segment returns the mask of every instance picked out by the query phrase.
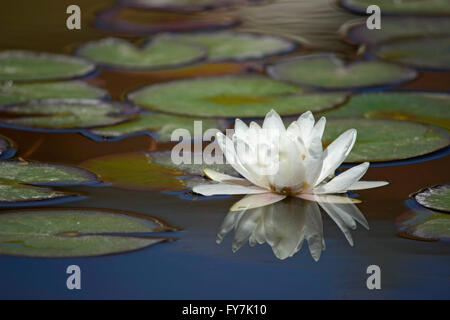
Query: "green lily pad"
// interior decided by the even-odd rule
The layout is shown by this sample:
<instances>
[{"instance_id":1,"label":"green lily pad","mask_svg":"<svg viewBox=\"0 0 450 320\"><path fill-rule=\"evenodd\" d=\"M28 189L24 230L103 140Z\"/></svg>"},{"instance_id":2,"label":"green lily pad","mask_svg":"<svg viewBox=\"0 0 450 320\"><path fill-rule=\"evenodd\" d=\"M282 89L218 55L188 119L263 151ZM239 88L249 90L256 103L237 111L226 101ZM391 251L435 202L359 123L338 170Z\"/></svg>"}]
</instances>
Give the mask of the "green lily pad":
<instances>
[{"instance_id":1,"label":"green lily pad","mask_svg":"<svg viewBox=\"0 0 450 320\"><path fill-rule=\"evenodd\" d=\"M27 51L19 51L11 50L0 52L0 80L36 80L59 79L64 79L83 76L91 72L95 69L94 65L76 57L55 54L45 53L39 53Z\"/></svg>"},{"instance_id":2,"label":"green lily pad","mask_svg":"<svg viewBox=\"0 0 450 320\"><path fill-rule=\"evenodd\" d=\"M70 129L89 128L117 124L136 117L136 108L125 104L92 99L50 99L46 100L36 100L25 103L4 106L0 108L0 122L5 124L23 128L48 129ZM9 115L15 115L11 118Z\"/></svg>"},{"instance_id":3,"label":"green lily pad","mask_svg":"<svg viewBox=\"0 0 450 320\"><path fill-rule=\"evenodd\" d=\"M96 99L105 98L108 94L105 90L95 87L81 81L60 81L56 82L28 83L18 83L12 82L0 84L0 105L24 102L29 100L58 98L75 98Z\"/></svg>"},{"instance_id":4,"label":"green lily pad","mask_svg":"<svg viewBox=\"0 0 450 320\"><path fill-rule=\"evenodd\" d=\"M448 146L450 143L450 136L442 130L429 126L418 123L407 121L380 119L346 118L340 119L327 119L327 122L323 138L325 145L329 144L347 129L354 128L358 131L355 145L345 162L384 161L388 161L406 159L427 154Z\"/></svg>"},{"instance_id":5,"label":"green lily pad","mask_svg":"<svg viewBox=\"0 0 450 320\"><path fill-rule=\"evenodd\" d=\"M0 159L8 158L13 156L15 152L15 147L16 149L14 142L8 138L4 136L0 135Z\"/></svg>"},{"instance_id":6,"label":"green lily pad","mask_svg":"<svg viewBox=\"0 0 450 320\"><path fill-rule=\"evenodd\" d=\"M90 132L95 135L105 138L120 138L141 132L152 132L157 134L157 140L164 142L171 141L171 135L174 130L180 128L187 129L190 133L192 138L194 138L194 121L202 121L202 128L201 135L206 130L212 128L223 129L224 125L221 121L210 119L201 119L156 113L142 115L136 119L115 125L93 129Z\"/></svg>"},{"instance_id":7,"label":"green lily pad","mask_svg":"<svg viewBox=\"0 0 450 320\"><path fill-rule=\"evenodd\" d=\"M136 236L135 233L148 233L171 230L163 225L156 219L149 216L137 218L128 214L111 211L92 209L38 209L36 210L22 210L12 213L0 214L0 254L36 257L64 257L95 256L116 253L120 253L140 249L165 240L164 238Z\"/></svg>"},{"instance_id":8,"label":"green lily pad","mask_svg":"<svg viewBox=\"0 0 450 320\"><path fill-rule=\"evenodd\" d=\"M450 130L450 94L414 93L385 92L383 93L369 93L353 96L349 102L342 106L324 113L326 117L334 116L341 117L389 118L416 121L435 125Z\"/></svg>"},{"instance_id":9,"label":"green lily pad","mask_svg":"<svg viewBox=\"0 0 450 320\"><path fill-rule=\"evenodd\" d=\"M345 101L345 95L338 93L322 94L306 93L297 87L284 82L260 76L223 76L219 77L209 77L174 81L147 86L129 94L127 98L134 103L146 108L170 113L208 117L262 117L274 107L280 115L289 115L298 114L308 110L318 111L330 108Z\"/></svg>"},{"instance_id":10,"label":"green lily pad","mask_svg":"<svg viewBox=\"0 0 450 320\"><path fill-rule=\"evenodd\" d=\"M51 189L31 186L18 183L12 181L2 180L0 178L0 206L9 205L7 204L23 205L29 202L41 201L57 199L78 196L75 194L66 192L56 191Z\"/></svg>"},{"instance_id":11,"label":"green lily pad","mask_svg":"<svg viewBox=\"0 0 450 320\"><path fill-rule=\"evenodd\" d=\"M108 38L97 41L89 42L78 49L77 54L94 62L102 65L120 68L148 70L149 69L162 69L181 66L196 62L204 58L205 52L203 48L197 45L173 40L167 36L162 36L148 43L141 48L136 47L134 44L119 38Z\"/></svg>"},{"instance_id":12,"label":"green lily pad","mask_svg":"<svg viewBox=\"0 0 450 320\"><path fill-rule=\"evenodd\" d=\"M90 184L98 182L97 177L92 173L83 169L71 166L59 165L24 161L11 160L7 161L0 161L0 179L26 183L34 185L71 185Z\"/></svg>"},{"instance_id":13,"label":"green lily pad","mask_svg":"<svg viewBox=\"0 0 450 320\"><path fill-rule=\"evenodd\" d=\"M402 1L394 0L340 0L340 5L347 9L360 14L366 14L367 7L371 5L377 5L381 8L382 15L446 15L450 15L450 2L446 0L428 0L424 1L412 0L400 0Z\"/></svg>"},{"instance_id":14,"label":"green lily pad","mask_svg":"<svg viewBox=\"0 0 450 320\"><path fill-rule=\"evenodd\" d=\"M255 59L260 59L269 56L286 53L294 50L297 46L291 41L278 37L267 35L238 32L228 31L223 31L219 32L187 33L172 36L174 40L197 44L207 48L208 56L208 61L223 61L228 60L239 61Z\"/></svg>"},{"instance_id":15,"label":"green lily pad","mask_svg":"<svg viewBox=\"0 0 450 320\"><path fill-rule=\"evenodd\" d=\"M145 152L135 152L131 153L115 154L100 157L88 160L79 165L97 174L103 181L112 183L115 187L134 190L181 190L185 189L183 182L176 178L183 175L183 172L175 169L150 162L148 156Z\"/></svg>"},{"instance_id":16,"label":"green lily pad","mask_svg":"<svg viewBox=\"0 0 450 320\"><path fill-rule=\"evenodd\" d=\"M442 185L424 189L417 192L414 195L415 200L420 204L430 209L435 210L443 211L449 213L450 211L450 185Z\"/></svg>"},{"instance_id":17,"label":"green lily pad","mask_svg":"<svg viewBox=\"0 0 450 320\"><path fill-rule=\"evenodd\" d=\"M363 43L374 44L389 40L401 38L412 37L447 35L450 34L450 20L445 18L412 17L382 17L382 29L368 29L365 20L357 23L353 23L351 22L341 28L349 39L357 43Z\"/></svg>"},{"instance_id":18,"label":"green lily pad","mask_svg":"<svg viewBox=\"0 0 450 320\"><path fill-rule=\"evenodd\" d=\"M271 66L268 72L275 78L303 85L312 88L317 88L331 90L343 90L358 89L388 86L403 83L412 80L417 76L417 72L411 69L384 62L374 61L359 61L347 64L332 54L311 54L280 62Z\"/></svg>"},{"instance_id":19,"label":"green lily pad","mask_svg":"<svg viewBox=\"0 0 450 320\"><path fill-rule=\"evenodd\" d=\"M398 40L386 42L374 49L374 54L378 57L385 60L425 69L450 70L450 37L437 37L435 38L421 38Z\"/></svg>"},{"instance_id":20,"label":"green lily pad","mask_svg":"<svg viewBox=\"0 0 450 320\"><path fill-rule=\"evenodd\" d=\"M409 211L397 218L397 226L400 232L399 235L406 238L411 238L416 240L433 241L441 240L446 241L450 241L450 215L425 209Z\"/></svg>"}]
</instances>

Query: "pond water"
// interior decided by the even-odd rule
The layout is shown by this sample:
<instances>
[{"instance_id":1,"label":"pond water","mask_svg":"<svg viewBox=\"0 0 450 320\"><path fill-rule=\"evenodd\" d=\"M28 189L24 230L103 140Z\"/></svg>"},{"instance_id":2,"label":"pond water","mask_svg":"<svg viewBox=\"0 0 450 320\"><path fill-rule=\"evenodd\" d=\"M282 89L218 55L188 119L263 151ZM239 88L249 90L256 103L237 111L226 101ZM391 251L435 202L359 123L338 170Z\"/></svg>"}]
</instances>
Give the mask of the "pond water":
<instances>
[{"instance_id":1,"label":"pond water","mask_svg":"<svg viewBox=\"0 0 450 320\"><path fill-rule=\"evenodd\" d=\"M369 222L370 231L359 225L352 233L354 245L350 246L342 233L330 217L323 212L323 234L326 246L317 262L312 258L305 241L302 250L286 260L279 260L267 244L251 247L245 243L236 253L232 251L232 231L220 244L216 244L216 236L229 208L240 197L228 196L192 199L183 191L128 190L110 185L61 187L57 190L81 193L84 197L74 201L39 207L115 209L134 212L155 217L180 230L151 234L171 240L134 251L97 257L73 258L36 258L0 255L0 298L51 299L109 298L130 299L402 299L450 299L450 248L447 241L421 241L400 236L396 221L402 214L411 210L410 194L424 187L445 184L450 181L448 147L418 161L406 160L394 165L372 166L364 179L390 181L389 185L382 188L358 191L359 208ZM0 29L4 30L0 50L19 49L69 54L82 43L118 34L94 25L95 13L115 6L113 1L77 1L82 11L82 30L71 31L65 28L66 8L75 1L15 1L2 3L0 13ZM357 57L357 46L343 41L336 32L340 25L356 17L327 0L315 1L277 1L255 6L245 5L219 11L240 16L243 21L238 30L267 33L307 42L297 52L304 53L320 51L336 52L341 57ZM115 141L95 141L79 133L41 132L0 127L0 134L13 140L18 147L17 157L44 162L78 166L83 162L103 155L158 150L169 150L174 144L158 142L148 135L138 135ZM262 64L257 61L201 63L174 69L147 72L137 71L122 71L106 68L85 78L88 83L106 89L114 100L122 100L126 93L145 85L191 77L252 73L263 74ZM417 79L395 88L424 91L450 91L450 72L423 71ZM73 264L80 266L82 273L82 290L66 290L66 267ZM370 264L381 267L382 290L367 290L367 268ZM143 41L146 36L128 36L129 40ZM136 21L146 18L134 13ZM18 209L3 208L4 213Z\"/></svg>"}]
</instances>

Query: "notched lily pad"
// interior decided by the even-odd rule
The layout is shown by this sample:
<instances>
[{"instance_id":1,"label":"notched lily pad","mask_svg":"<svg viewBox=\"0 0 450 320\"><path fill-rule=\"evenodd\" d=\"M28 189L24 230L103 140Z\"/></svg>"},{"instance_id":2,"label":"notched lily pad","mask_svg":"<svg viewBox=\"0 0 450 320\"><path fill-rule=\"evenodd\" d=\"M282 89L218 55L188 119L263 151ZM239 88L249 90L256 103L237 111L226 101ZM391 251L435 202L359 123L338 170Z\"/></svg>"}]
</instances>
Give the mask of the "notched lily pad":
<instances>
[{"instance_id":1,"label":"notched lily pad","mask_svg":"<svg viewBox=\"0 0 450 320\"><path fill-rule=\"evenodd\" d=\"M341 31L347 38L353 42L370 44L371 45L385 41L409 37L417 37L445 35L450 35L450 20L445 18L412 17L382 17L382 29L368 29L364 18L359 22L350 22L341 27Z\"/></svg>"},{"instance_id":2,"label":"notched lily pad","mask_svg":"<svg viewBox=\"0 0 450 320\"><path fill-rule=\"evenodd\" d=\"M305 92L296 86L280 81L261 76L222 76L220 77L210 77L180 80L147 86L130 93L127 98L134 103L146 108L170 113L209 117L262 117L275 106L278 113L282 115L292 115L301 113L309 110L316 111L327 109L344 102L346 96L340 93L318 94Z\"/></svg>"},{"instance_id":3,"label":"notched lily pad","mask_svg":"<svg viewBox=\"0 0 450 320\"><path fill-rule=\"evenodd\" d=\"M450 213L450 184L440 185L424 189L417 192L413 195L414 199L420 204L425 207L431 209L445 212Z\"/></svg>"},{"instance_id":4,"label":"notched lily pad","mask_svg":"<svg viewBox=\"0 0 450 320\"><path fill-rule=\"evenodd\" d=\"M0 159L5 159L14 156L16 149L16 147L13 141L8 138L4 136L0 135Z\"/></svg>"},{"instance_id":5,"label":"notched lily pad","mask_svg":"<svg viewBox=\"0 0 450 320\"><path fill-rule=\"evenodd\" d=\"M221 31L219 32L209 32L187 33L172 36L173 40L196 44L207 48L208 58L209 61L240 61L256 59L260 59L269 56L291 52L298 47L294 42L279 37L267 35L228 31Z\"/></svg>"},{"instance_id":6,"label":"notched lily pad","mask_svg":"<svg viewBox=\"0 0 450 320\"><path fill-rule=\"evenodd\" d=\"M360 94L352 97L349 102L339 108L333 109L324 113L325 117L354 117L377 118L390 118L400 120L408 120L426 123L441 127L450 130L450 95L446 94L420 93L386 92L381 93L372 93Z\"/></svg>"},{"instance_id":7,"label":"notched lily pad","mask_svg":"<svg viewBox=\"0 0 450 320\"><path fill-rule=\"evenodd\" d=\"M25 102L30 100L45 99L80 98L78 99L100 99L105 97L109 94L104 90L81 81L67 81L27 83L16 83L12 81L0 84L0 105Z\"/></svg>"},{"instance_id":8,"label":"notched lily pad","mask_svg":"<svg viewBox=\"0 0 450 320\"><path fill-rule=\"evenodd\" d=\"M197 45L179 41L175 41L169 37L163 36L156 39L148 43L141 48L136 47L135 45L125 40L117 38L108 38L96 41L86 43L77 50L77 54L94 62L101 65L127 69L148 70L171 68L189 64L199 61L205 57L205 50L201 47Z\"/></svg>"},{"instance_id":9,"label":"notched lily pad","mask_svg":"<svg viewBox=\"0 0 450 320\"><path fill-rule=\"evenodd\" d=\"M126 252L143 248L156 243L167 240L166 238L145 236L146 233L174 230L152 217L143 215L138 217L122 212L93 209L38 209L36 210L22 210L0 214L0 254L36 257L64 257L95 256ZM137 236L140 232L143 236Z\"/></svg>"},{"instance_id":10,"label":"notched lily pad","mask_svg":"<svg viewBox=\"0 0 450 320\"><path fill-rule=\"evenodd\" d=\"M49 99L45 100L35 100L25 103L9 105L0 107L0 123L15 127L35 129L56 129L56 130L88 128L117 124L136 117L137 108L127 104L91 99Z\"/></svg>"},{"instance_id":11,"label":"notched lily pad","mask_svg":"<svg viewBox=\"0 0 450 320\"><path fill-rule=\"evenodd\" d=\"M94 65L82 59L70 56L46 53L39 53L28 51L11 50L0 52L0 80L39 80L64 79L78 77L85 75L91 72L95 69Z\"/></svg>"},{"instance_id":12,"label":"notched lily pad","mask_svg":"<svg viewBox=\"0 0 450 320\"><path fill-rule=\"evenodd\" d=\"M155 34L161 32L183 32L210 29L215 29L227 28L236 25L240 20L234 15L226 14L219 12L197 13L173 12L153 10L144 10L117 6L105 10L99 13L95 23L100 28L109 30L119 34L128 35L142 35Z\"/></svg>"},{"instance_id":13,"label":"notched lily pad","mask_svg":"<svg viewBox=\"0 0 450 320\"><path fill-rule=\"evenodd\" d=\"M409 211L398 217L396 223L399 230L399 236L410 239L428 241L450 241L450 215L425 209L421 209L419 210Z\"/></svg>"},{"instance_id":14,"label":"notched lily pad","mask_svg":"<svg viewBox=\"0 0 450 320\"><path fill-rule=\"evenodd\" d=\"M109 182L115 187L134 190L183 190L184 186L183 182L176 178L184 174L183 172L172 168L149 162L147 153L143 152L135 152L131 153L115 154L100 157L88 160L79 165L97 174L104 182Z\"/></svg>"},{"instance_id":15,"label":"notched lily pad","mask_svg":"<svg viewBox=\"0 0 450 320\"><path fill-rule=\"evenodd\" d=\"M33 162L13 160L6 161L0 161L0 179L4 179L19 182L35 185L53 186L89 184L98 183L97 177L91 172L77 167L42 163L38 162Z\"/></svg>"},{"instance_id":16,"label":"notched lily pad","mask_svg":"<svg viewBox=\"0 0 450 320\"><path fill-rule=\"evenodd\" d=\"M373 50L374 54L381 59L419 68L423 69L440 70L450 70L450 37L435 37L431 38L417 38L389 41L380 45Z\"/></svg>"},{"instance_id":17,"label":"notched lily pad","mask_svg":"<svg viewBox=\"0 0 450 320\"><path fill-rule=\"evenodd\" d=\"M371 161L369 162L400 160L424 155L446 147L450 144L450 136L443 130L429 126L409 121L381 119L345 118L335 119L329 118L327 122L323 138L325 145L328 145L342 133L348 129L353 128L357 129L357 137L355 145L345 162L358 162Z\"/></svg>"},{"instance_id":18,"label":"notched lily pad","mask_svg":"<svg viewBox=\"0 0 450 320\"><path fill-rule=\"evenodd\" d=\"M340 0L339 2L341 6L353 12L360 14L366 14L367 7L371 5L378 5L383 15L419 15L417 16L426 15L436 16L443 15L450 15L450 3L446 0L428 0L424 1L412 0Z\"/></svg>"},{"instance_id":19,"label":"notched lily pad","mask_svg":"<svg viewBox=\"0 0 450 320\"><path fill-rule=\"evenodd\" d=\"M163 142L167 142L171 141L172 132L177 129L185 129L189 131L192 139L195 139L194 125L194 121L201 121L202 129L200 133L201 134L209 129L216 129L220 130L224 129L225 125L222 121L213 119L201 119L157 113L152 113L150 114L142 114L136 119L115 125L93 129L90 132L94 135L103 138L121 138L140 133L152 133L156 134L156 140Z\"/></svg>"},{"instance_id":20,"label":"notched lily pad","mask_svg":"<svg viewBox=\"0 0 450 320\"><path fill-rule=\"evenodd\" d=\"M350 90L390 86L407 82L413 79L417 76L417 72L411 69L388 63L377 61L358 61L347 64L338 58L333 54L310 54L279 62L269 67L269 74L278 79L296 83L308 87L329 90Z\"/></svg>"}]
</instances>

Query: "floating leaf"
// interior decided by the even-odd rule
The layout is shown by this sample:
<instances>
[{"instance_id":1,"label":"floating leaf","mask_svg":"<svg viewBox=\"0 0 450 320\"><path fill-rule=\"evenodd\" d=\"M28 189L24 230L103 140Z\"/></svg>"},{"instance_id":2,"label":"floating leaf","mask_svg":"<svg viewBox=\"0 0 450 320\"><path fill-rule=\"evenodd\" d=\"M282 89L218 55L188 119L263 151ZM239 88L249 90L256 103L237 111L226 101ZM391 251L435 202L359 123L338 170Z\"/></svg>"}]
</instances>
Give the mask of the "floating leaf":
<instances>
[{"instance_id":1,"label":"floating leaf","mask_svg":"<svg viewBox=\"0 0 450 320\"><path fill-rule=\"evenodd\" d=\"M427 154L448 146L450 143L450 138L448 134L436 128L414 122L383 119L344 118L340 119L327 119L327 123L324 134L323 140L326 145L330 143L346 130L352 128L357 129L357 137L355 145L348 157L346 158L346 162L381 161L387 161L405 159Z\"/></svg>"},{"instance_id":2,"label":"floating leaf","mask_svg":"<svg viewBox=\"0 0 450 320\"><path fill-rule=\"evenodd\" d=\"M416 93L385 92L383 93L369 93L353 96L350 101L341 107L329 111L324 113L325 116L377 118L391 118L399 120L409 120L427 123L445 128L450 130L450 95L446 94Z\"/></svg>"},{"instance_id":3,"label":"floating leaf","mask_svg":"<svg viewBox=\"0 0 450 320\"><path fill-rule=\"evenodd\" d=\"M22 184L11 181L0 180L0 206L11 204L17 204L24 205L28 202L34 203L36 201L40 201L58 199L71 197L75 197L78 195L71 193L56 191L52 190L52 189L36 187Z\"/></svg>"},{"instance_id":4,"label":"floating leaf","mask_svg":"<svg viewBox=\"0 0 450 320\"><path fill-rule=\"evenodd\" d=\"M170 230L168 227L164 226L157 220L149 216L137 218L128 214L111 211L92 209L39 209L35 210L17 210L12 213L0 214L0 254L39 257L61 257L94 256L131 251L145 247L166 240L162 238L153 238L134 235L137 233L149 233Z\"/></svg>"},{"instance_id":5,"label":"floating leaf","mask_svg":"<svg viewBox=\"0 0 450 320\"><path fill-rule=\"evenodd\" d=\"M86 170L77 167L33 162L11 160L7 161L0 161L0 179L4 179L12 181L16 181L36 185L73 185L98 183L98 180L94 174Z\"/></svg>"},{"instance_id":6,"label":"floating leaf","mask_svg":"<svg viewBox=\"0 0 450 320\"><path fill-rule=\"evenodd\" d=\"M441 240L448 241L450 240L450 215L425 209L421 209L419 210L409 211L397 218L397 226L400 232L399 235L406 238L411 238L416 240L433 241Z\"/></svg>"},{"instance_id":7,"label":"floating leaf","mask_svg":"<svg viewBox=\"0 0 450 320\"><path fill-rule=\"evenodd\" d=\"M380 87L403 83L412 80L418 75L414 70L388 63L376 61L359 61L347 64L332 54L312 54L302 56L277 63L269 68L269 73L275 78L303 85L308 87L332 90L344 90Z\"/></svg>"},{"instance_id":8,"label":"floating leaf","mask_svg":"<svg viewBox=\"0 0 450 320\"><path fill-rule=\"evenodd\" d=\"M4 51L0 52L0 80L33 80L56 79L64 79L83 76L91 72L95 69L94 65L76 57L55 54L45 53L38 53L27 51L18 51L12 50L10 51Z\"/></svg>"},{"instance_id":9,"label":"floating leaf","mask_svg":"<svg viewBox=\"0 0 450 320\"><path fill-rule=\"evenodd\" d=\"M15 153L15 147L16 149L14 142L13 142L8 138L4 136L0 135L0 159L8 158L13 156Z\"/></svg>"},{"instance_id":10,"label":"floating leaf","mask_svg":"<svg viewBox=\"0 0 450 320\"><path fill-rule=\"evenodd\" d=\"M202 130L200 130L202 135L206 130L214 128L221 130L224 126L219 120L192 118L158 113L152 113L150 114L142 114L139 118L116 125L98 128L89 131L93 134L105 138L122 138L137 133L152 132L156 133L158 140L164 142L171 141L171 135L174 130L179 129L187 129L190 133L192 138L194 138L194 121L201 121Z\"/></svg>"},{"instance_id":11,"label":"floating leaf","mask_svg":"<svg viewBox=\"0 0 450 320\"><path fill-rule=\"evenodd\" d=\"M107 29L119 34L130 35L141 35L154 34L167 31L168 32L192 31L212 28L214 29L227 28L237 24L239 20L236 16L219 12L197 13L188 13L148 10L143 10L132 8L117 6L105 10L99 13L97 18L96 25L100 28Z\"/></svg>"},{"instance_id":12,"label":"floating leaf","mask_svg":"<svg viewBox=\"0 0 450 320\"><path fill-rule=\"evenodd\" d=\"M414 37L429 36L446 35L450 34L450 20L445 18L410 17L383 17L381 29L368 29L365 18L362 22L351 22L341 28L341 29L350 40L357 43L364 43L373 44L385 41L399 38Z\"/></svg>"},{"instance_id":13,"label":"floating leaf","mask_svg":"<svg viewBox=\"0 0 450 320\"><path fill-rule=\"evenodd\" d=\"M434 210L444 211L445 212L450 213L450 185L441 185L428 188L419 191L414 194L414 197L417 202L427 208Z\"/></svg>"},{"instance_id":14,"label":"floating leaf","mask_svg":"<svg viewBox=\"0 0 450 320\"><path fill-rule=\"evenodd\" d=\"M233 6L239 4L244 4L250 2L259 2L262 0L124 0L123 3L125 3L127 6L140 7L151 9L163 10L170 11L170 10L177 11L196 11L212 9L223 7Z\"/></svg>"},{"instance_id":15,"label":"floating leaf","mask_svg":"<svg viewBox=\"0 0 450 320\"><path fill-rule=\"evenodd\" d=\"M240 61L254 59L258 59L269 56L290 52L297 48L296 44L283 38L267 35L228 31L219 32L187 33L173 36L173 41L182 41L197 44L207 48L208 56L208 60L213 61L220 61L229 60Z\"/></svg>"},{"instance_id":16,"label":"floating leaf","mask_svg":"<svg viewBox=\"0 0 450 320\"><path fill-rule=\"evenodd\" d=\"M28 83L16 83L12 82L3 84L0 84L0 105L16 103L39 99L62 98L74 98L95 99L99 99L107 96L107 92L104 90L90 85L81 81L60 81L56 82Z\"/></svg>"},{"instance_id":17,"label":"floating leaf","mask_svg":"<svg viewBox=\"0 0 450 320\"><path fill-rule=\"evenodd\" d=\"M446 15L450 15L450 2L446 0L428 0L424 1L412 0L400 0L402 1L394 0L340 0L340 5L347 9L360 14L366 14L367 7L371 5L378 5L383 15Z\"/></svg>"},{"instance_id":18,"label":"floating leaf","mask_svg":"<svg viewBox=\"0 0 450 320\"><path fill-rule=\"evenodd\" d=\"M185 42L175 41L166 36L156 39L139 48L127 41L117 38L108 38L97 41L89 42L78 49L77 54L98 64L120 68L148 70L149 69L162 69L180 66L196 62L204 58L205 52L203 48L199 46Z\"/></svg>"},{"instance_id":19,"label":"floating leaf","mask_svg":"<svg viewBox=\"0 0 450 320\"><path fill-rule=\"evenodd\" d=\"M298 114L308 110L317 111L326 109L341 103L345 100L345 95L336 93L324 94L313 94L305 93L297 87L283 82L260 76L223 76L221 77L209 77L174 81L147 86L129 94L128 98L133 102L146 108L172 113L209 117L262 117L274 107L282 115Z\"/></svg>"},{"instance_id":20,"label":"floating leaf","mask_svg":"<svg viewBox=\"0 0 450 320\"><path fill-rule=\"evenodd\" d=\"M421 38L398 40L386 42L374 49L374 54L378 57L385 60L425 69L437 69L450 70L450 37L438 37L434 38Z\"/></svg>"},{"instance_id":21,"label":"floating leaf","mask_svg":"<svg viewBox=\"0 0 450 320\"><path fill-rule=\"evenodd\" d=\"M50 99L46 100L38 100L30 101L26 103L4 106L0 108L0 114L11 115L15 117L1 116L0 121L6 124L20 127L42 129L71 129L88 128L116 124L136 117L136 108L126 104L90 99Z\"/></svg>"},{"instance_id":22,"label":"floating leaf","mask_svg":"<svg viewBox=\"0 0 450 320\"><path fill-rule=\"evenodd\" d=\"M132 153L114 154L96 158L83 162L80 166L88 169L97 174L103 181L112 183L113 186L126 189L139 190L180 190L184 189L183 182L176 178L184 174L183 172L175 169L150 162L146 153L142 152L136 152Z\"/></svg>"}]
</instances>

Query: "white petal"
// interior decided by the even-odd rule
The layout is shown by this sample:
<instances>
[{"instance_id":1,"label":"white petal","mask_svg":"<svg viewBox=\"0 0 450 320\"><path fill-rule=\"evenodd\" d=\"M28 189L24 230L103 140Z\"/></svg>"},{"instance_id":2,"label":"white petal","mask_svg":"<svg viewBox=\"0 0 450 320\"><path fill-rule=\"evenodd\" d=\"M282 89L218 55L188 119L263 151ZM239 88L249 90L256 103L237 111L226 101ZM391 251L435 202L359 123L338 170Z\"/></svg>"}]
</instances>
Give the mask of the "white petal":
<instances>
[{"instance_id":1,"label":"white petal","mask_svg":"<svg viewBox=\"0 0 450 320\"><path fill-rule=\"evenodd\" d=\"M346 192L348 188L360 179L366 172L369 167L369 162L365 162L361 164L353 167L340 174L327 183L319 186L313 190L315 194L340 193Z\"/></svg>"},{"instance_id":2,"label":"white petal","mask_svg":"<svg viewBox=\"0 0 450 320\"><path fill-rule=\"evenodd\" d=\"M220 184L210 184L198 185L193 188L193 192L206 196L217 195L226 195L247 194L254 194L267 193L267 190L254 186L245 186L230 184L218 183Z\"/></svg>"},{"instance_id":3,"label":"white petal","mask_svg":"<svg viewBox=\"0 0 450 320\"><path fill-rule=\"evenodd\" d=\"M346 190L359 190L375 188L387 185L390 182L380 181L358 181L354 183Z\"/></svg>"},{"instance_id":4,"label":"white petal","mask_svg":"<svg viewBox=\"0 0 450 320\"><path fill-rule=\"evenodd\" d=\"M265 193L259 194L249 195L237 202L230 208L230 211L238 211L251 209L266 206L282 200L287 197L279 194L271 193Z\"/></svg>"},{"instance_id":5,"label":"white petal","mask_svg":"<svg viewBox=\"0 0 450 320\"><path fill-rule=\"evenodd\" d=\"M307 207L306 220L305 231L305 235L311 255L315 261L319 260L321 253L325 248L325 245L323 235L323 225L322 220L321 213L316 203L312 203Z\"/></svg>"},{"instance_id":6,"label":"white petal","mask_svg":"<svg viewBox=\"0 0 450 320\"><path fill-rule=\"evenodd\" d=\"M311 139L316 138L318 138L320 141L322 138L326 123L326 119L325 117L321 117L314 126L314 127L311 132Z\"/></svg>"},{"instance_id":7,"label":"white petal","mask_svg":"<svg viewBox=\"0 0 450 320\"><path fill-rule=\"evenodd\" d=\"M242 120L238 119L236 119L234 128L235 134L240 135L247 133L248 127Z\"/></svg>"},{"instance_id":8,"label":"white petal","mask_svg":"<svg viewBox=\"0 0 450 320\"><path fill-rule=\"evenodd\" d=\"M232 251L235 252L247 241L252 233L256 228L260 219L262 218L264 211L262 210L254 210L247 212L243 213L238 222L236 226L235 233L232 242Z\"/></svg>"},{"instance_id":9,"label":"white petal","mask_svg":"<svg viewBox=\"0 0 450 320\"><path fill-rule=\"evenodd\" d=\"M228 213L224 219L221 226L220 225L219 231L217 235L216 243L220 244L225 236L236 226L244 212L243 211L241 212L228 212Z\"/></svg>"},{"instance_id":10,"label":"white petal","mask_svg":"<svg viewBox=\"0 0 450 320\"><path fill-rule=\"evenodd\" d=\"M299 194L295 196L297 197L306 200L318 202L329 203L340 203L344 204L355 203L361 203L361 200L356 199L343 196L330 195L326 195L308 194L304 193L306 194Z\"/></svg>"},{"instance_id":11,"label":"white petal","mask_svg":"<svg viewBox=\"0 0 450 320\"><path fill-rule=\"evenodd\" d=\"M274 110L272 109L265 117L262 128L265 130L276 130L280 132L284 132L286 130L283 122L281 118L278 113Z\"/></svg>"},{"instance_id":12,"label":"white petal","mask_svg":"<svg viewBox=\"0 0 450 320\"><path fill-rule=\"evenodd\" d=\"M309 145L309 138L311 134L311 132L314 126L314 121L315 123L314 117L311 111L307 111L300 116L297 121L298 127L299 125L301 137L306 144Z\"/></svg>"},{"instance_id":13,"label":"white petal","mask_svg":"<svg viewBox=\"0 0 450 320\"><path fill-rule=\"evenodd\" d=\"M333 208L329 203L320 203L319 201L319 204L326 212L332 219L343 233L350 245L353 246L353 240L350 231L345 223L342 219L336 212Z\"/></svg>"},{"instance_id":14,"label":"white petal","mask_svg":"<svg viewBox=\"0 0 450 320\"><path fill-rule=\"evenodd\" d=\"M369 229L369 225L366 219L356 205L352 204L334 204L334 208L338 211L340 211L344 212L350 216L355 220L365 227L367 229Z\"/></svg>"},{"instance_id":15,"label":"white petal","mask_svg":"<svg viewBox=\"0 0 450 320\"><path fill-rule=\"evenodd\" d=\"M325 178L334 173L334 172L342 163L348 155L353 147L356 139L356 129L349 129L332 142L327 148L324 152L324 160L322 170L320 175L316 182L316 185L323 181Z\"/></svg>"},{"instance_id":16,"label":"white petal","mask_svg":"<svg viewBox=\"0 0 450 320\"><path fill-rule=\"evenodd\" d=\"M252 186L252 183L245 179L240 178L232 176L215 171L211 169L205 168L203 171L206 176L211 179L217 182L220 182L228 184L236 184L244 186Z\"/></svg>"}]
</instances>

